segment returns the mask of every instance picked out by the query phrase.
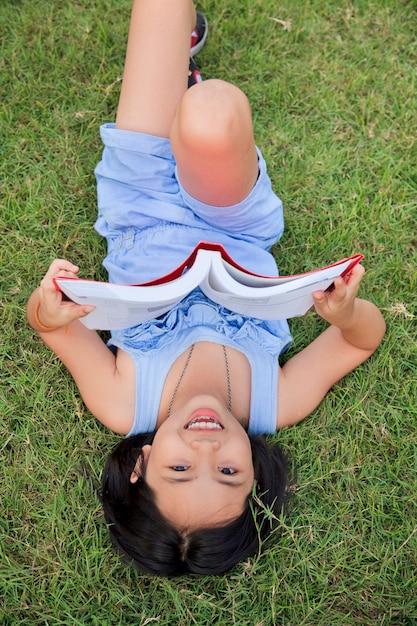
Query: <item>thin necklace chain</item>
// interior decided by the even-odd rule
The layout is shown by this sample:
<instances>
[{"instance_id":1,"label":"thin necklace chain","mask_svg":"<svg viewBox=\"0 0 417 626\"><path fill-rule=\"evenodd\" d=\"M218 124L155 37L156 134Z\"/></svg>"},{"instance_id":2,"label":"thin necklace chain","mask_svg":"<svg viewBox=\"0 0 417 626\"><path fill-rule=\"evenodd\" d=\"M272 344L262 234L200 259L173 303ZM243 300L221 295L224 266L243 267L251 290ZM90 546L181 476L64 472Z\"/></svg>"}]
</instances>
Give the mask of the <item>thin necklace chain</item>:
<instances>
[{"instance_id":1,"label":"thin necklace chain","mask_svg":"<svg viewBox=\"0 0 417 626\"><path fill-rule=\"evenodd\" d=\"M169 404L167 413L167 417L169 417L171 413L173 404L182 381L189 365L196 344L192 344L189 351L184 367L177 383L174 390ZM222 345L224 357L226 373L226 377L228 398L228 411L231 412L232 406L232 400L231 385L229 364L228 359L226 347Z\"/></svg>"},{"instance_id":2,"label":"thin necklace chain","mask_svg":"<svg viewBox=\"0 0 417 626\"><path fill-rule=\"evenodd\" d=\"M224 345L222 345L225 363L226 373L227 384L228 400L228 411L231 412L232 406L231 382L230 377L229 363L228 360L226 348Z\"/></svg>"},{"instance_id":3,"label":"thin necklace chain","mask_svg":"<svg viewBox=\"0 0 417 626\"><path fill-rule=\"evenodd\" d=\"M195 344L192 344L190 348L188 356L182 372L177 383L172 396L168 407L167 416L168 417L170 416L173 404L179 388L183 378L185 374L191 359L195 346Z\"/></svg>"}]
</instances>

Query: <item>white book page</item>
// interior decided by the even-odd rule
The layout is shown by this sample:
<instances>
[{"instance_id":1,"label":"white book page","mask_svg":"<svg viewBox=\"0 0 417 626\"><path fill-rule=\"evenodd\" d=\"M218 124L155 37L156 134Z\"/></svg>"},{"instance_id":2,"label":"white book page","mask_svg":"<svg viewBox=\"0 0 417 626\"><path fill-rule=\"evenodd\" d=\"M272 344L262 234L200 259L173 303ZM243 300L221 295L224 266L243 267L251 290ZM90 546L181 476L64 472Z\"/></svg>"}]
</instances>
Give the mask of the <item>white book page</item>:
<instances>
[{"instance_id":1,"label":"white book page","mask_svg":"<svg viewBox=\"0 0 417 626\"><path fill-rule=\"evenodd\" d=\"M203 276L208 273L211 261L210 254L200 255L199 251L196 261L181 277L166 284L147 286L121 285L96 281L57 278L56 281L63 293L70 299L78 304L91 304L97 308L81 320L86 327L97 330L120 329L130 327L157 317L168 311L199 285Z\"/></svg>"},{"instance_id":2,"label":"white book page","mask_svg":"<svg viewBox=\"0 0 417 626\"><path fill-rule=\"evenodd\" d=\"M296 279L296 277L266 277L249 274L239 269L222 259L222 262L228 274L235 280L244 285L254 288L269 286L276 284L281 284Z\"/></svg>"},{"instance_id":3,"label":"white book page","mask_svg":"<svg viewBox=\"0 0 417 626\"><path fill-rule=\"evenodd\" d=\"M122 300L109 302L97 303L95 310L85 317L79 320L88 328L98 330L117 330L132 327L160 316L166 313L182 299L182 298L166 303L162 306L139 307L137 302L131 303Z\"/></svg>"},{"instance_id":4,"label":"white book page","mask_svg":"<svg viewBox=\"0 0 417 626\"><path fill-rule=\"evenodd\" d=\"M325 290L333 283L334 279L345 271L352 263L352 259L313 272L292 277L263 278L246 274L224 261L219 251L199 249L194 264L180 277L169 282L158 285L146 286L122 285L88 280L55 279L58 285L65 295L78 304L93 304L96 309L82 320L86 327L99 330L127 328L160 316L168 311L185 297L195 288L200 286L207 297L231 310L245 315L263 319L276 320L304 315L313 305L312 292L316 290Z\"/></svg>"},{"instance_id":5,"label":"white book page","mask_svg":"<svg viewBox=\"0 0 417 626\"><path fill-rule=\"evenodd\" d=\"M352 260L348 260L335 266L316 271L306 275L302 275L291 281L266 287L259 287L255 289L246 285L241 285L230 276L222 264L214 261L209 275L202 285L202 289L207 297L233 311L246 315L262 319L271 320L285 319L305 314L313 305L312 293L317 290L326 290L333 282L350 264Z\"/></svg>"}]
</instances>

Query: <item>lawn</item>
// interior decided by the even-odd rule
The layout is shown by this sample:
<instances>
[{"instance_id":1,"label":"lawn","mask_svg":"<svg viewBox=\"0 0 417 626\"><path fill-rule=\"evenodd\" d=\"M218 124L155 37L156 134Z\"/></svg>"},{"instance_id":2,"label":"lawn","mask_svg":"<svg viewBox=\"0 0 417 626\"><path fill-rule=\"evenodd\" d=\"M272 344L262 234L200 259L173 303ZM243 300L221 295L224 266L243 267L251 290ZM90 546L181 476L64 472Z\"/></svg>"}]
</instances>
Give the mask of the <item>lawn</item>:
<instances>
[{"instance_id":1,"label":"lawn","mask_svg":"<svg viewBox=\"0 0 417 626\"><path fill-rule=\"evenodd\" d=\"M229 79L246 91L254 109L256 139L266 157L274 187L285 203L286 233L273 250L282 273L303 272L361 251L367 270L360 293L379 305L387 321L387 333L381 348L371 359L334 387L317 410L301 423L274 436L298 467L295 494L276 531L261 553L221 577L165 579L146 577L123 565L112 550L97 495L105 457L119 438L97 423L85 407L70 376L25 322L25 302L52 259L60 255L79 264L83 277L106 278L101 263L105 247L92 228L96 213L94 167L100 156L99 124L114 119L121 79L131 0L35 0L5 0L1 3L0 110L1 297L2 313L0 456L0 623L5 625L180 626L208 624L246 626L415 626L417 622L417 365L416 333L417 295L417 180L416 3L412 0L201 0L210 23L209 41L198 59L203 76ZM324 326L314 314L290 321L295 343L285 358L304 347Z\"/></svg>"}]
</instances>

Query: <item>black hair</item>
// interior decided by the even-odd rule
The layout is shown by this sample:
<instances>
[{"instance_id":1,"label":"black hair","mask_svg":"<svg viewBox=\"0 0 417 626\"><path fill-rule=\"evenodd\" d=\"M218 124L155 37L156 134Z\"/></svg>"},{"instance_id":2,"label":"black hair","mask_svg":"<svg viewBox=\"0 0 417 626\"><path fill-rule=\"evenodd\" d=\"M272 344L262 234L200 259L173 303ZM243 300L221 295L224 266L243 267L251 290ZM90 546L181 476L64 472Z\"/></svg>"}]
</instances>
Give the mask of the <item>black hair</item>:
<instances>
[{"instance_id":1,"label":"black hair","mask_svg":"<svg viewBox=\"0 0 417 626\"><path fill-rule=\"evenodd\" d=\"M257 553L276 521L289 494L288 464L285 456L279 446L270 444L263 436L249 436L251 446L255 480L254 490L248 497L244 511L234 520L222 526L198 529L186 534L180 532L160 512L156 504L154 493L141 475L134 484L129 480L138 460L143 455L142 446L153 443L154 433L142 434L123 439L114 449L107 460L102 479L102 504L113 544L119 553L126 557L143 573L165 576L172 576L190 573L207 575L222 574L244 559Z\"/></svg>"}]
</instances>

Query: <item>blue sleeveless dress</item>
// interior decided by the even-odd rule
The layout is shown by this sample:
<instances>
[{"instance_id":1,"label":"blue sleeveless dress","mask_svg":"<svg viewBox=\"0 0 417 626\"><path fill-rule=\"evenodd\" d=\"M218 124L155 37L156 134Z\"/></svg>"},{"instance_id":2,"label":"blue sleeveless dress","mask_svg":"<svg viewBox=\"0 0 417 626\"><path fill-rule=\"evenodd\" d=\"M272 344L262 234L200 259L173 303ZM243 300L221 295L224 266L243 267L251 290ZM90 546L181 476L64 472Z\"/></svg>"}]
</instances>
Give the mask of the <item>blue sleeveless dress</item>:
<instances>
[{"instance_id":1,"label":"blue sleeveless dress","mask_svg":"<svg viewBox=\"0 0 417 626\"><path fill-rule=\"evenodd\" d=\"M284 227L282 202L272 190L264 159L258 150L259 177L250 194L239 204L224 208L209 206L190 196L182 186L178 178L169 140L140 133L115 129L114 124L106 124L100 128L104 147L102 159L95 169L99 212L95 228L107 241L108 252L104 262L111 282L131 284L149 281L167 273L179 265L200 240L221 243L238 263L259 274L278 275L277 263L268 250L282 235ZM278 356L291 344L291 335L286 320L264 321L234 313L210 300L197 288L163 317L130 328L112 332L109 344L127 352L135 362L137 398L134 421L129 435L151 431L155 428L162 391L166 376L175 359L195 342L208 341L232 347L244 353L250 363L252 378L249 432L256 434L276 432L278 369Z\"/></svg>"}]
</instances>

